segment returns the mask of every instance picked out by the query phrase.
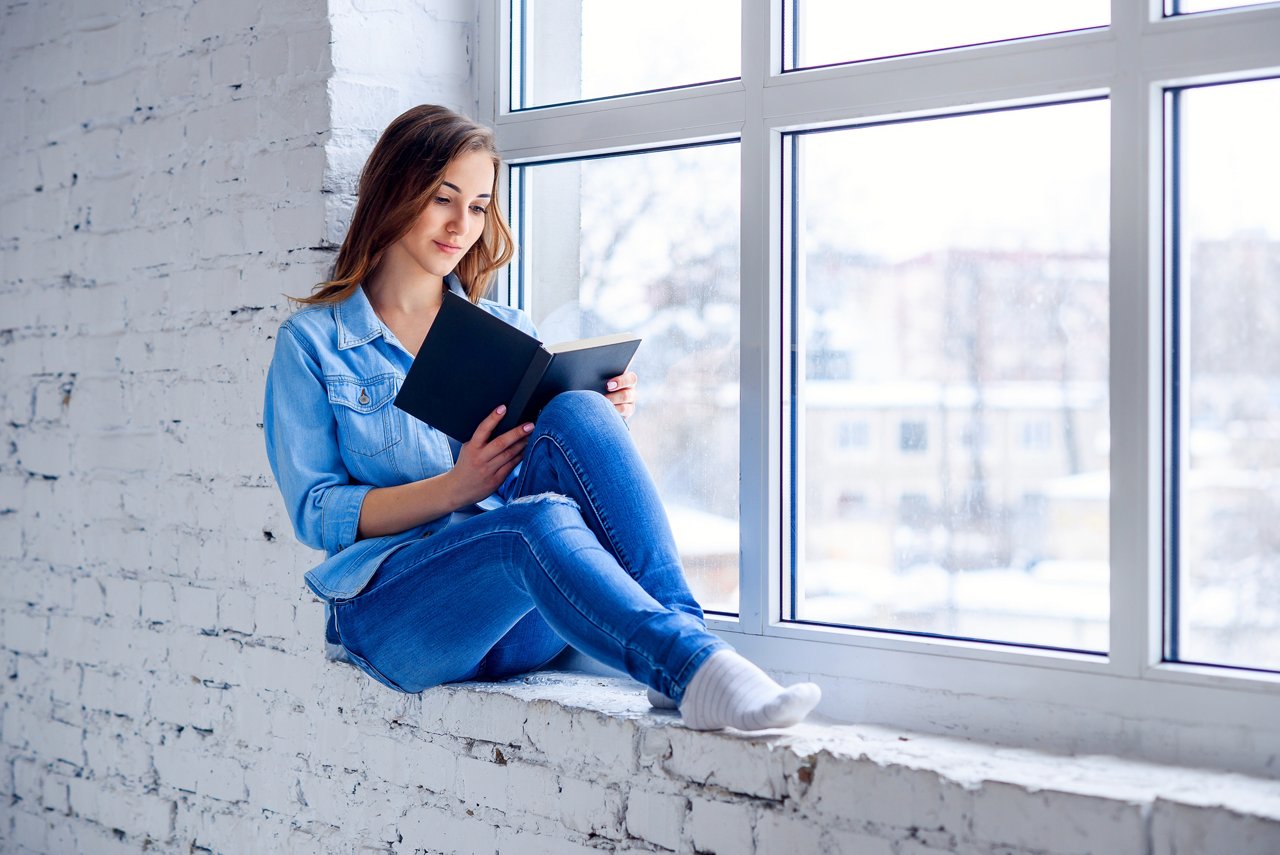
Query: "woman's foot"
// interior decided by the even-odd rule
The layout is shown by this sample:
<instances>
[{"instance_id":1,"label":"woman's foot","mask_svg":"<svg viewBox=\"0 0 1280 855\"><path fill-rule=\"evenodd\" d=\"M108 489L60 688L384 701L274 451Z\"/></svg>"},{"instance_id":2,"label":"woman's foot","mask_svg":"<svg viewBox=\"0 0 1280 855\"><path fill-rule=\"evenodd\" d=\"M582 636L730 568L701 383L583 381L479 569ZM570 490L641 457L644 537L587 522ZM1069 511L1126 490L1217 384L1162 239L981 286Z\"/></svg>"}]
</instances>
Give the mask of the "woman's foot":
<instances>
[{"instance_id":1,"label":"woman's foot","mask_svg":"<svg viewBox=\"0 0 1280 855\"><path fill-rule=\"evenodd\" d=\"M647 698L652 707L660 709L677 709L677 704L670 698L652 688L647 688Z\"/></svg>"},{"instance_id":2,"label":"woman's foot","mask_svg":"<svg viewBox=\"0 0 1280 855\"><path fill-rule=\"evenodd\" d=\"M709 730L731 727L747 731L786 727L801 722L820 700L821 690L815 683L801 683L784 688L747 659L730 649L721 649L710 655L692 676L679 707L683 720L692 729Z\"/></svg>"}]
</instances>

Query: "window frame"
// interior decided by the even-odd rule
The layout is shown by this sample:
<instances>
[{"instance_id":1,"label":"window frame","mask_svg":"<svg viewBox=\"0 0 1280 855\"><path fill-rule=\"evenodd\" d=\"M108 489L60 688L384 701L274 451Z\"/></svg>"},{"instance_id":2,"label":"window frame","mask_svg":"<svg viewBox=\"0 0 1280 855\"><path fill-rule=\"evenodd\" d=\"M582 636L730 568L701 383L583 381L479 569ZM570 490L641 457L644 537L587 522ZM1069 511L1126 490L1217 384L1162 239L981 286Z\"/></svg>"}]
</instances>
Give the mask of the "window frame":
<instances>
[{"instance_id":1,"label":"window frame","mask_svg":"<svg viewBox=\"0 0 1280 855\"><path fill-rule=\"evenodd\" d=\"M782 678L814 678L824 687L823 713L834 718L937 731L1053 749L1118 753L1273 775L1265 759L1280 738L1280 674L1165 661L1169 436L1167 410L1170 252L1166 89L1280 75L1280 6L1266 4L1166 18L1163 0L1112 0L1109 27L812 69L782 70L782 0L743 0L740 79L552 107L510 111L509 0L478 0L477 118L494 128L506 163L517 164L726 139L741 141L741 246L740 605L737 619L712 616L707 624L742 652ZM1101 96L1112 104L1109 279L1111 459L1109 652L1105 655L800 624L786 620L792 548L784 461L791 453L783 360L788 338L790 166L784 137L791 131L1059 102ZM509 275L503 273L495 297L517 303Z\"/></svg>"}]
</instances>

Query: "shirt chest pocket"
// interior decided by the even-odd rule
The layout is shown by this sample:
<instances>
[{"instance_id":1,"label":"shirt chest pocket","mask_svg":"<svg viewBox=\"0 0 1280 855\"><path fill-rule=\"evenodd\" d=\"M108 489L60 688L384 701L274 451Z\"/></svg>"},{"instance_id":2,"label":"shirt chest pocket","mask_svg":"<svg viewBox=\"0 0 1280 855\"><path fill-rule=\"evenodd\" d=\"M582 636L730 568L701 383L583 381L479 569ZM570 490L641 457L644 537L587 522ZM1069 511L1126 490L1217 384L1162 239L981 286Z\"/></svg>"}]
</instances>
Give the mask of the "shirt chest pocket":
<instances>
[{"instance_id":1,"label":"shirt chest pocket","mask_svg":"<svg viewBox=\"0 0 1280 855\"><path fill-rule=\"evenodd\" d=\"M328 397L336 415L340 440L346 449L360 455L373 456L384 452L401 441L400 421L392 404L399 385L399 378L394 375L381 375L370 379L327 378Z\"/></svg>"}]
</instances>

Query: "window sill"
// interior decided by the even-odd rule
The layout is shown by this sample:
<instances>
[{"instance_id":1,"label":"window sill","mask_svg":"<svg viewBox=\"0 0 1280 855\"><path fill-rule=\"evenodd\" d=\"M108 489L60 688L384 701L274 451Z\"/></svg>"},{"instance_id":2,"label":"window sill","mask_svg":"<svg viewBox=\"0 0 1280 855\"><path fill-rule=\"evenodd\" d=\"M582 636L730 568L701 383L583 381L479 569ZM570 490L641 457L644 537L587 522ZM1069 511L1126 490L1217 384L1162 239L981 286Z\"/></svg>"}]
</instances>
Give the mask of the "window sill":
<instances>
[{"instance_id":1,"label":"window sill","mask_svg":"<svg viewBox=\"0 0 1280 855\"><path fill-rule=\"evenodd\" d=\"M1235 774L1155 764L1106 756L1064 756L867 725L811 720L790 729L749 734L734 731L700 732L683 727L676 712L651 709L636 681L602 673L563 670L538 672L502 682L453 684L427 691L405 708L405 716L430 742L449 750L433 756L441 775L426 787L461 799L469 815L519 824L525 816L554 820L569 838L635 840L678 851L916 852L961 851L1168 853L1191 851L1280 852L1280 782Z\"/></svg>"}]
</instances>

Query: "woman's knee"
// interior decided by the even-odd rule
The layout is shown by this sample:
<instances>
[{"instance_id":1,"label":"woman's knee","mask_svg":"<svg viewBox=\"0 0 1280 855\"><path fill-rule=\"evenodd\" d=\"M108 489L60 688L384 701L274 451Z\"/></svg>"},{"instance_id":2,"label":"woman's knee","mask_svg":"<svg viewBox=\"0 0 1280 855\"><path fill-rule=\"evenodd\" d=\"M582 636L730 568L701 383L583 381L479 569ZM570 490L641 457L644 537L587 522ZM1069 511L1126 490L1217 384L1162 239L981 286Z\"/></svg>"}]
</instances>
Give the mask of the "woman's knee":
<instances>
[{"instance_id":1,"label":"woman's knee","mask_svg":"<svg viewBox=\"0 0 1280 855\"><path fill-rule=\"evenodd\" d=\"M592 391L576 390L562 393L554 397L543 409L538 419L538 426L547 430L570 431L585 428L594 431L605 425L613 424L620 421L620 417L614 407L602 394Z\"/></svg>"},{"instance_id":2,"label":"woman's knee","mask_svg":"<svg viewBox=\"0 0 1280 855\"><path fill-rule=\"evenodd\" d=\"M523 496L511 501L504 509L510 515L516 518L516 522L528 541L559 540L569 532L580 529L587 530L579 505L574 499L556 492L543 492Z\"/></svg>"}]
</instances>

